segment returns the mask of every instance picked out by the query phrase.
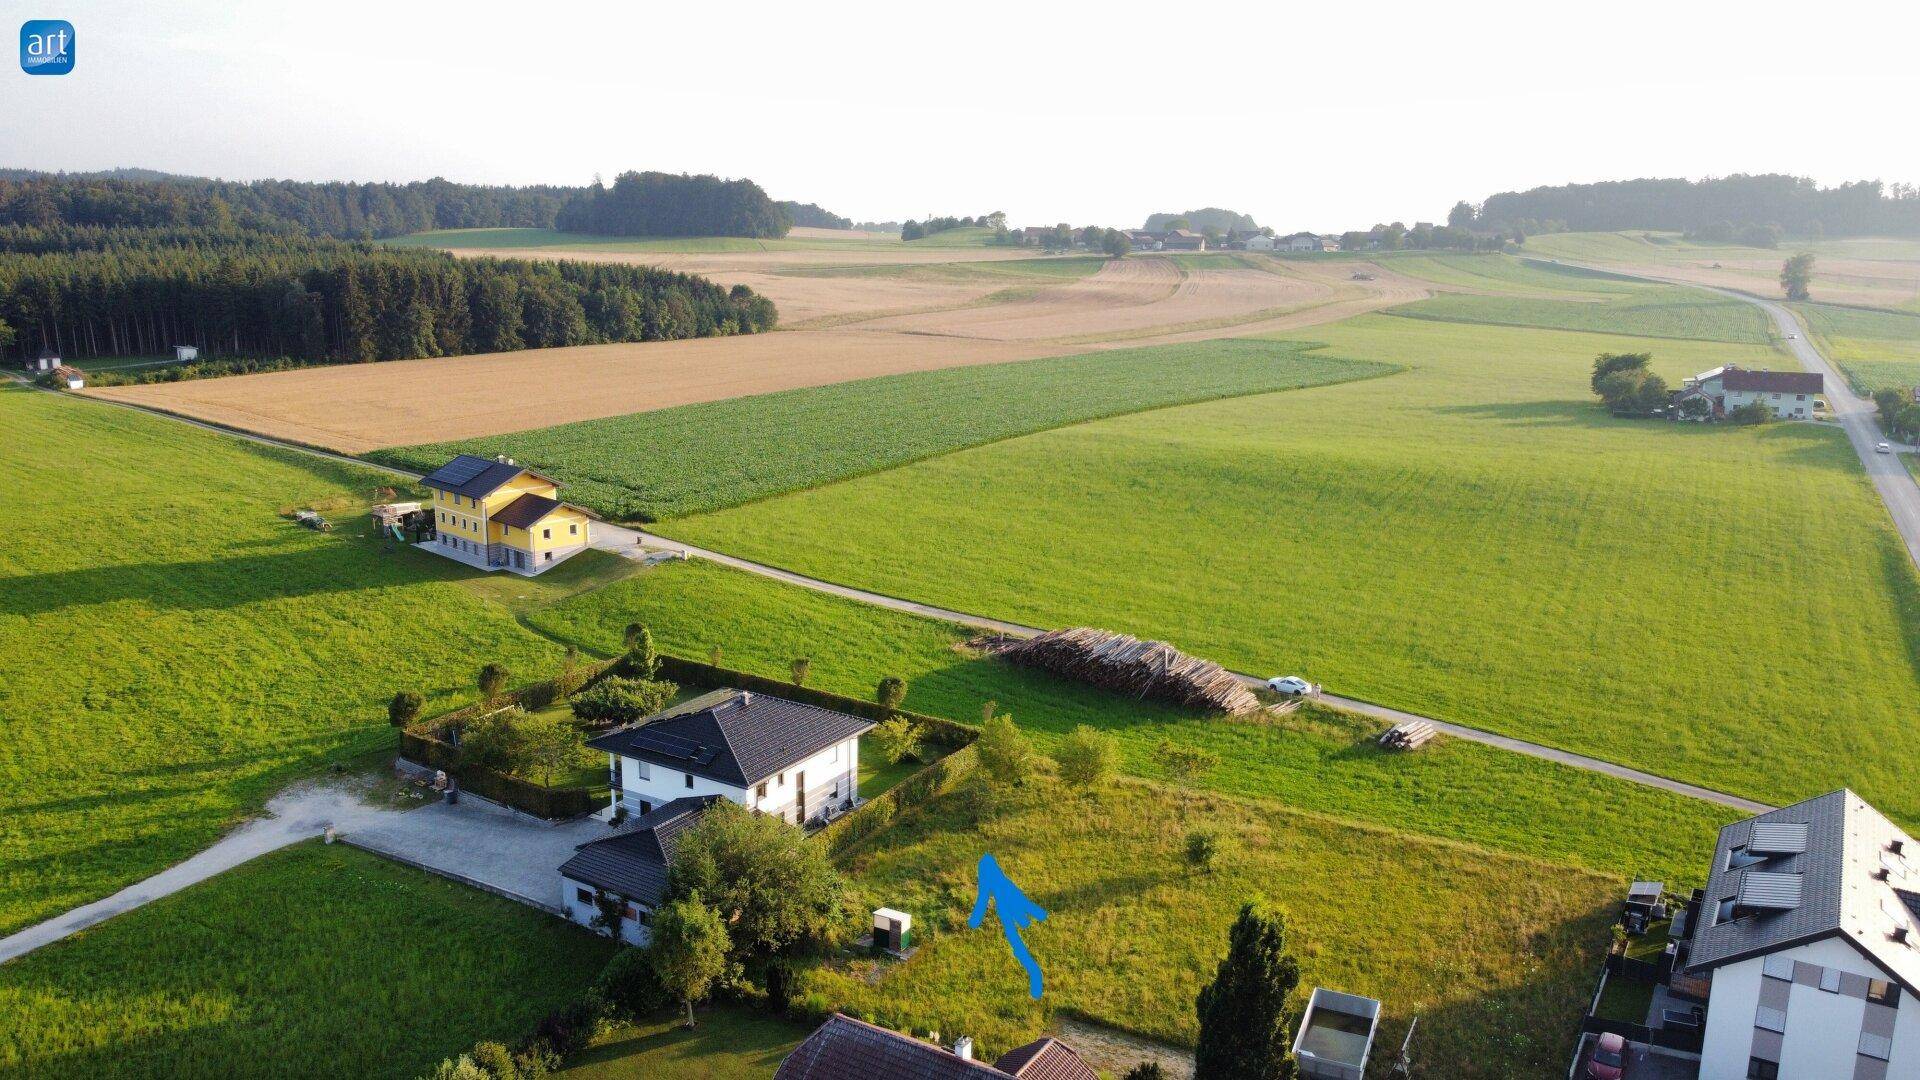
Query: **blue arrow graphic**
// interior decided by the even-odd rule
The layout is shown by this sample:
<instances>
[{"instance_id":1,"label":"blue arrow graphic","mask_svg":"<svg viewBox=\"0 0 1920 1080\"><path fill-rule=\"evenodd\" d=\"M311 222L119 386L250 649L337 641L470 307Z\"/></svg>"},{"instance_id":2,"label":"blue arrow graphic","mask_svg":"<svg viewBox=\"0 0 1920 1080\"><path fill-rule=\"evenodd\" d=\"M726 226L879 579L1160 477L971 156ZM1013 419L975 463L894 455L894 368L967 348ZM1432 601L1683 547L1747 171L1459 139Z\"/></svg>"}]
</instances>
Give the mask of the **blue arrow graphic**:
<instances>
[{"instance_id":1,"label":"blue arrow graphic","mask_svg":"<svg viewBox=\"0 0 1920 1080\"><path fill-rule=\"evenodd\" d=\"M1015 957L1028 972L1030 997L1041 998L1043 988L1043 975L1040 967L1021 937L1020 929L1048 918L1048 912L1029 899L1024 893L1004 872L991 853L982 856L978 868L978 892L976 901L968 922L970 928L978 928L982 925L990 899L994 904L1005 936Z\"/></svg>"}]
</instances>

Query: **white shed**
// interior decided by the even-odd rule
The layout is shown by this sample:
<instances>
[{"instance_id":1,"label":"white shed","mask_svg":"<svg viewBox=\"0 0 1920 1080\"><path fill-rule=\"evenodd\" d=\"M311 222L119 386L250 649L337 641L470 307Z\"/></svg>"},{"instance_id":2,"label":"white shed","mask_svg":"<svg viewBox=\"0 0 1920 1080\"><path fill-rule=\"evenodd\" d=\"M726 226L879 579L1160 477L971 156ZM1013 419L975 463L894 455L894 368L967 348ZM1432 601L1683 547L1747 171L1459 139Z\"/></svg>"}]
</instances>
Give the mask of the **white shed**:
<instances>
[{"instance_id":1,"label":"white shed","mask_svg":"<svg viewBox=\"0 0 1920 1080\"><path fill-rule=\"evenodd\" d=\"M198 347L187 345L177 345L173 347L175 361L184 363L196 360L198 356Z\"/></svg>"}]
</instances>

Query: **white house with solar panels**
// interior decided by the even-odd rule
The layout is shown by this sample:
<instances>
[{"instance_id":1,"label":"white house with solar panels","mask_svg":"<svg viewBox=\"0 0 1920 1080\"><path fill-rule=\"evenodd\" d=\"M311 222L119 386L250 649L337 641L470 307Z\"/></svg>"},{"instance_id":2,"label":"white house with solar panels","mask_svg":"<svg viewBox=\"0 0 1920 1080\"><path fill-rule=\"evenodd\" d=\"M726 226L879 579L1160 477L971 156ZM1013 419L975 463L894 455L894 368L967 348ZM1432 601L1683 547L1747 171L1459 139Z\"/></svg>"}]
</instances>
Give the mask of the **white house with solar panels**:
<instances>
[{"instance_id":1,"label":"white house with solar panels","mask_svg":"<svg viewBox=\"0 0 1920 1080\"><path fill-rule=\"evenodd\" d=\"M875 724L867 719L759 693L727 689L704 694L636 723L591 739L586 745L609 753L611 801L601 816L615 823L613 835L581 845L560 869L562 909L575 921L588 926L617 908L621 938L640 945L650 940L650 913L663 899L667 868L676 838L720 798L801 826L853 808L857 800L859 738Z\"/></svg>"},{"instance_id":2,"label":"white house with solar panels","mask_svg":"<svg viewBox=\"0 0 1920 1080\"><path fill-rule=\"evenodd\" d=\"M1722 828L1706 888L1689 907L1679 960L1691 977L1709 980L1699 1080L1879 1080L1920 1077L1920 935L1914 924L1920 908L1920 866L1913 840L1853 792L1843 789Z\"/></svg>"}]
</instances>

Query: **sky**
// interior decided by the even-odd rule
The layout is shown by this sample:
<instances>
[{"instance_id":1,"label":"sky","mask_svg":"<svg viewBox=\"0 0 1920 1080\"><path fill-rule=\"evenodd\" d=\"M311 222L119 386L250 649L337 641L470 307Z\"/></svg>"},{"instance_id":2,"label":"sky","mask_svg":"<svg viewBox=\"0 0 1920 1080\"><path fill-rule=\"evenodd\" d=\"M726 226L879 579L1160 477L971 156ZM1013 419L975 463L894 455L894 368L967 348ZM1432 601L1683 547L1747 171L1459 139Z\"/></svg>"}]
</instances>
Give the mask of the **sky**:
<instances>
[{"instance_id":1,"label":"sky","mask_svg":"<svg viewBox=\"0 0 1920 1080\"><path fill-rule=\"evenodd\" d=\"M1605 5L1351 2L1321 4L929 3L424 3L98 2L94 0L8 0L13 23L51 17L75 24L75 70L57 78L0 71L0 166L76 171L128 165L219 177L580 184L637 168L756 179L774 198L812 202L861 221L1006 210L1011 223L1140 226L1148 213L1223 205L1281 229L1339 230L1387 221L1443 220L1454 201L1546 184L1640 177L1787 171L1829 184L1856 179L1920 182L1920 141L1912 137L1920 74L1911 57L1920 5L1611 2Z\"/></svg>"}]
</instances>

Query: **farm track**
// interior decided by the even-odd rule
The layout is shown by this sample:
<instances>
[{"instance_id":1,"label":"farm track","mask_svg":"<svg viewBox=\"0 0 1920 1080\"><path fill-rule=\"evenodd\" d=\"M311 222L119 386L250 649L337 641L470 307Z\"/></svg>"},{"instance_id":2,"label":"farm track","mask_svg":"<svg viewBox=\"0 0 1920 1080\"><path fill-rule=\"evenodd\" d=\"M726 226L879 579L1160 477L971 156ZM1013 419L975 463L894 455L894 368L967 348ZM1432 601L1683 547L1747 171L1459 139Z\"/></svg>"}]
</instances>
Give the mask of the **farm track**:
<instances>
[{"instance_id":1,"label":"farm track","mask_svg":"<svg viewBox=\"0 0 1920 1080\"><path fill-rule=\"evenodd\" d=\"M596 521L594 548L632 559L643 559L643 546L679 553L809 590L896 611L1014 636L1033 636L1045 631L1040 628L937 606L835 583L607 522ZM1404 711L1360 699L1323 693L1317 701L1325 706L1393 724L1422 719L1450 736L1752 813L1773 809L1769 804L1545 745ZM102 404L131 409L231 437L376 470L417 481L424 474L377 464L320 448L202 421L140 404L87 397ZM1263 686L1265 680L1257 675L1233 673L1250 686ZM39 392L60 393L34 386ZM16 383L33 385L15 376Z\"/></svg>"}]
</instances>

